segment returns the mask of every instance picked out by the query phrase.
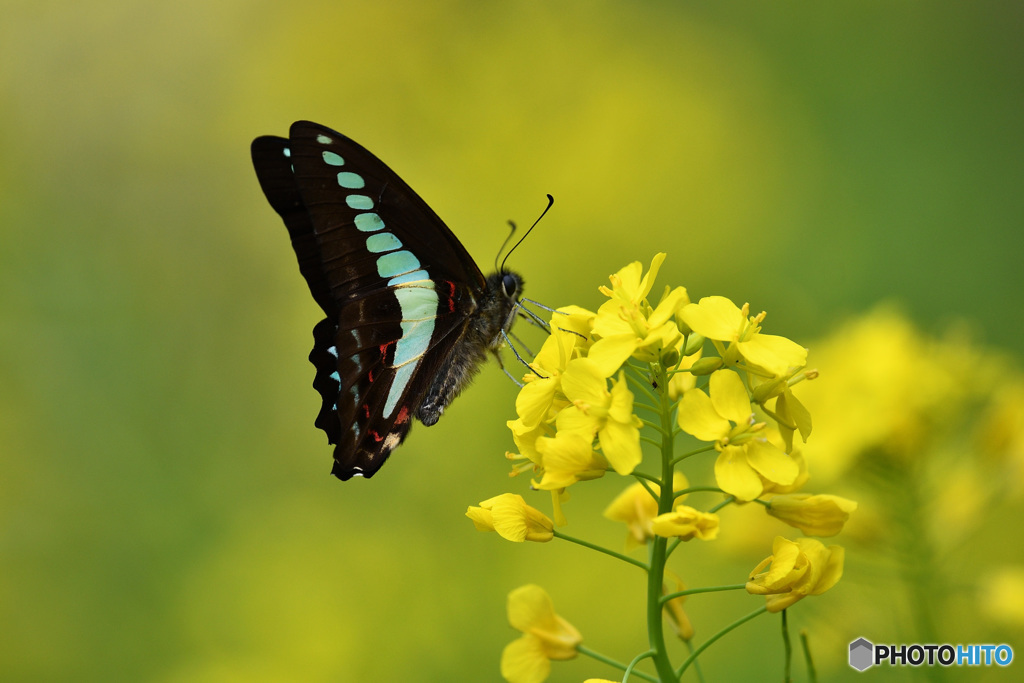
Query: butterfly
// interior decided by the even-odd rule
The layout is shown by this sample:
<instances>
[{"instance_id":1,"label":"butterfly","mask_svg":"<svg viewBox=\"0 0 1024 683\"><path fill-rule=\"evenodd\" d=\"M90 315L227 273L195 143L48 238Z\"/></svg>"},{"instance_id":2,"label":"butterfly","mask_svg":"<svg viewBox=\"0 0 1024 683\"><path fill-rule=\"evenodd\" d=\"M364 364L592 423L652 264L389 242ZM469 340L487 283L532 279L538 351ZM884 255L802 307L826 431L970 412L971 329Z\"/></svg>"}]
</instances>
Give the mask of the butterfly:
<instances>
[{"instance_id":1,"label":"butterfly","mask_svg":"<svg viewBox=\"0 0 1024 683\"><path fill-rule=\"evenodd\" d=\"M326 127L305 120L292 124L288 138L264 136L255 139L250 148L258 182L271 206L285 222L301 273L326 317L313 328L314 343L309 359L316 369L313 385L323 400L315 424L335 447L332 474L341 479L373 476L409 432L413 416L427 426L435 424L449 404L467 386L490 352L496 355L514 319L523 285L523 277L502 267L485 277L458 239L427 204L387 165L354 141Z\"/></svg>"}]
</instances>

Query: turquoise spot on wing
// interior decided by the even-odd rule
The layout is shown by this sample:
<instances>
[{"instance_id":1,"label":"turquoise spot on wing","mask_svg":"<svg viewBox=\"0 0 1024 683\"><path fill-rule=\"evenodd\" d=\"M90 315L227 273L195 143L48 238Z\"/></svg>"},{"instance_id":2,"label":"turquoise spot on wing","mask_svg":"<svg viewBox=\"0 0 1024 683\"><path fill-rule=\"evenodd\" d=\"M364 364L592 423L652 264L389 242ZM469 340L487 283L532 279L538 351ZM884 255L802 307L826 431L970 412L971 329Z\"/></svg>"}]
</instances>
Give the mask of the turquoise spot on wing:
<instances>
[{"instance_id":1,"label":"turquoise spot on wing","mask_svg":"<svg viewBox=\"0 0 1024 683\"><path fill-rule=\"evenodd\" d=\"M424 287L416 286L401 287L393 290L400 304L402 320L409 322L436 318L439 298L431 283Z\"/></svg>"},{"instance_id":2,"label":"turquoise spot on wing","mask_svg":"<svg viewBox=\"0 0 1024 683\"><path fill-rule=\"evenodd\" d=\"M415 361L427 352L435 327L435 318L438 301L436 293L432 289L418 288L409 288L419 290L423 294L417 294L415 300L411 299L405 302L400 298L403 319L400 324L402 331L402 337L397 341L392 365L397 367ZM414 315L420 319L413 319Z\"/></svg>"},{"instance_id":3,"label":"turquoise spot on wing","mask_svg":"<svg viewBox=\"0 0 1024 683\"><path fill-rule=\"evenodd\" d=\"M347 189L362 189L365 185L365 180L359 175L352 172L339 172L337 175L337 181L340 186Z\"/></svg>"},{"instance_id":4,"label":"turquoise spot on wing","mask_svg":"<svg viewBox=\"0 0 1024 683\"><path fill-rule=\"evenodd\" d=\"M428 273L423 269L410 272L391 279L387 282L389 286L393 286L422 281L429 281L430 279Z\"/></svg>"},{"instance_id":5,"label":"turquoise spot on wing","mask_svg":"<svg viewBox=\"0 0 1024 683\"><path fill-rule=\"evenodd\" d=\"M418 363L411 363L401 367L396 371L394 379L389 391L383 411L383 415L386 419L393 413L402 394L410 381Z\"/></svg>"},{"instance_id":6,"label":"turquoise spot on wing","mask_svg":"<svg viewBox=\"0 0 1024 683\"><path fill-rule=\"evenodd\" d=\"M284 148L283 151L284 156L286 157L290 157L291 153L290 148Z\"/></svg>"},{"instance_id":7,"label":"turquoise spot on wing","mask_svg":"<svg viewBox=\"0 0 1024 683\"><path fill-rule=\"evenodd\" d=\"M331 138L322 134L318 134L316 139L318 143L323 144L330 144L334 141Z\"/></svg>"},{"instance_id":8,"label":"turquoise spot on wing","mask_svg":"<svg viewBox=\"0 0 1024 683\"><path fill-rule=\"evenodd\" d=\"M356 215L354 219L354 223L357 229L363 232L373 232L382 230L385 226L379 215L375 213L369 212Z\"/></svg>"},{"instance_id":9,"label":"turquoise spot on wing","mask_svg":"<svg viewBox=\"0 0 1024 683\"><path fill-rule=\"evenodd\" d=\"M389 232L379 232L369 236L366 241L367 249L372 253L381 253L393 251L402 247L401 241L393 234Z\"/></svg>"},{"instance_id":10,"label":"turquoise spot on wing","mask_svg":"<svg viewBox=\"0 0 1024 683\"><path fill-rule=\"evenodd\" d=\"M388 278L407 273L419 269L420 263L416 257L409 251L403 250L386 254L377 258L377 266L378 274L383 278Z\"/></svg>"},{"instance_id":11,"label":"turquoise spot on wing","mask_svg":"<svg viewBox=\"0 0 1024 683\"><path fill-rule=\"evenodd\" d=\"M350 208L358 210L369 210L373 208L373 200L369 197L365 195L355 194L351 194L346 197L346 202Z\"/></svg>"},{"instance_id":12,"label":"turquoise spot on wing","mask_svg":"<svg viewBox=\"0 0 1024 683\"><path fill-rule=\"evenodd\" d=\"M340 384L340 375L338 371L334 371L336 372L331 373L330 377Z\"/></svg>"},{"instance_id":13,"label":"turquoise spot on wing","mask_svg":"<svg viewBox=\"0 0 1024 683\"><path fill-rule=\"evenodd\" d=\"M435 327L434 318L424 320L406 321L401 322L402 336L397 343L392 364L397 367L408 364L422 357L429 347L429 343Z\"/></svg>"},{"instance_id":14,"label":"turquoise spot on wing","mask_svg":"<svg viewBox=\"0 0 1024 683\"><path fill-rule=\"evenodd\" d=\"M395 293L400 306L402 318L400 325L402 332L401 338L397 341L392 366L397 368L394 379L388 393L383 412L385 417L390 417L412 378L421 357L427 352L434 331L438 302L438 297L431 282L428 286L418 287L401 287L396 289Z\"/></svg>"},{"instance_id":15,"label":"turquoise spot on wing","mask_svg":"<svg viewBox=\"0 0 1024 683\"><path fill-rule=\"evenodd\" d=\"M323 151L322 154L325 163L332 166L341 166L345 163L342 157L334 152L328 151Z\"/></svg>"}]
</instances>

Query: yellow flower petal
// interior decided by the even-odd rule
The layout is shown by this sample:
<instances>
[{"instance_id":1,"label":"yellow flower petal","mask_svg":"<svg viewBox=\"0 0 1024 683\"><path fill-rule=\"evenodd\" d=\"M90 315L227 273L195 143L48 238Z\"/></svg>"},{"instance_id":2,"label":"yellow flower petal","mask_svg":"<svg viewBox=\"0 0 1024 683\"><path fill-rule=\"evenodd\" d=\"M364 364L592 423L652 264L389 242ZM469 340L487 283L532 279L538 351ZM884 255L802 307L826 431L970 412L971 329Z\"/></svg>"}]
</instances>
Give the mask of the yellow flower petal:
<instances>
[{"instance_id":1,"label":"yellow flower petal","mask_svg":"<svg viewBox=\"0 0 1024 683\"><path fill-rule=\"evenodd\" d=\"M668 321L685 306L690 304L686 288L681 286L675 288L668 292L657 305L648 317L648 322L652 328L659 327Z\"/></svg>"},{"instance_id":2,"label":"yellow flower petal","mask_svg":"<svg viewBox=\"0 0 1024 683\"><path fill-rule=\"evenodd\" d=\"M609 421L598 433L603 455L618 474L625 476L631 473L642 460L642 453L640 445L638 428L632 425Z\"/></svg>"},{"instance_id":3,"label":"yellow flower petal","mask_svg":"<svg viewBox=\"0 0 1024 683\"><path fill-rule=\"evenodd\" d=\"M561 388L567 398L586 413L588 405L603 406L608 400L607 382L601 371L600 366L589 358L578 358L569 362L561 380Z\"/></svg>"},{"instance_id":4,"label":"yellow flower petal","mask_svg":"<svg viewBox=\"0 0 1024 683\"><path fill-rule=\"evenodd\" d=\"M730 299L719 296L703 297L697 304L690 304L683 307L679 314L680 318L694 331L707 338L722 341L735 341L744 322L742 311Z\"/></svg>"},{"instance_id":5,"label":"yellow flower petal","mask_svg":"<svg viewBox=\"0 0 1024 683\"><path fill-rule=\"evenodd\" d=\"M758 333L751 340L738 342L737 347L741 355L753 364L761 367L776 375L784 375L806 364L807 349L784 337Z\"/></svg>"},{"instance_id":6,"label":"yellow flower petal","mask_svg":"<svg viewBox=\"0 0 1024 683\"><path fill-rule=\"evenodd\" d=\"M668 254L660 252L653 257L651 266L647 273L643 278L640 283L638 295L635 301L638 301L648 296L662 264Z\"/></svg>"},{"instance_id":7,"label":"yellow flower petal","mask_svg":"<svg viewBox=\"0 0 1024 683\"><path fill-rule=\"evenodd\" d=\"M652 530L654 534L665 537L678 537L685 541L696 537L702 540L712 540L717 537L719 526L719 519L717 515L712 513L704 513L688 506L680 505L672 512L659 515L652 520Z\"/></svg>"},{"instance_id":8,"label":"yellow flower petal","mask_svg":"<svg viewBox=\"0 0 1024 683\"><path fill-rule=\"evenodd\" d=\"M549 677L551 668L550 660L544 655L543 646L538 638L530 634L526 634L507 645L502 654L500 667L502 677L510 683L541 683Z\"/></svg>"},{"instance_id":9,"label":"yellow flower petal","mask_svg":"<svg viewBox=\"0 0 1024 683\"><path fill-rule=\"evenodd\" d=\"M492 514L490 510L483 507L469 506L465 515L472 520L477 530L486 532L495 531Z\"/></svg>"},{"instance_id":10,"label":"yellow flower petal","mask_svg":"<svg viewBox=\"0 0 1024 683\"><path fill-rule=\"evenodd\" d=\"M746 444L746 459L750 466L766 479L777 484L786 485L793 483L796 479L800 471L797 462L783 451L767 441L761 440L752 440Z\"/></svg>"},{"instance_id":11,"label":"yellow flower petal","mask_svg":"<svg viewBox=\"0 0 1024 683\"><path fill-rule=\"evenodd\" d=\"M721 450L714 467L716 480L720 488L742 501L751 501L758 497L763 491L763 484L761 479L748 463L744 447L728 446Z\"/></svg>"},{"instance_id":12,"label":"yellow flower petal","mask_svg":"<svg viewBox=\"0 0 1024 683\"><path fill-rule=\"evenodd\" d=\"M631 330L626 333L604 337L593 343L588 352L587 357L596 364L603 377L610 377L616 373L635 350L637 345L637 337Z\"/></svg>"},{"instance_id":13,"label":"yellow flower petal","mask_svg":"<svg viewBox=\"0 0 1024 683\"><path fill-rule=\"evenodd\" d=\"M719 415L715 409L710 398L701 389L693 389L684 393L678 409L678 423L681 429L703 441L716 441L725 437L729 433L731 426L728 420Z\"/></svg>"},{"instance_id":14,"label":"yellow flower petal","mask_svg":"<svg viewBox=\"0 0 1024 683\"><path fill-rule=\"evenodd\" d=\"M752 421L752 411L748 394L739 374L731 370L725 369L713 372L709 380L710 398L715 411L721 416L738 425L750 425Z\"/></svg>"},{"instance_id":15,"label":"yellow flower petal","mask_svg":"<svg viewBox=\"0 0 1024 683\"><path fill-rule=\"evenodd\" d=\"M766 513L800 530L806 535L824 537L833 536L839 533L852 512L858 507L856 502L837 496L824 494L816 495L804 493L777 495L771 498Z\"/></svg>"},{"instance_id":16,"label":"yellow flower petal","mask_svg":"<svg viewBox=\"0 0 1024 683\"><path fill-rule=\"evenodd\" d=\"M528 584L515 589L509 593L507 601L507 609L510 626L520 631L527 632L538 626L545 628L553 626L555 622L555 613L551 599L545 590L536 584Z\"/></svg>"},{"instance_id":17,"label":"yellow flower petal","mask_svg":"<svg viewBox=\"0 0 1024 683\"><path fill-rule=\"evenodd\" d=\"M548 412L552 406L558 386L558 381L554 376L541 379L537 379L524 385L517 396L516 401L516 410L525 428L531 428L535 427L548 418Z\"/></svg>"}]
</instances>

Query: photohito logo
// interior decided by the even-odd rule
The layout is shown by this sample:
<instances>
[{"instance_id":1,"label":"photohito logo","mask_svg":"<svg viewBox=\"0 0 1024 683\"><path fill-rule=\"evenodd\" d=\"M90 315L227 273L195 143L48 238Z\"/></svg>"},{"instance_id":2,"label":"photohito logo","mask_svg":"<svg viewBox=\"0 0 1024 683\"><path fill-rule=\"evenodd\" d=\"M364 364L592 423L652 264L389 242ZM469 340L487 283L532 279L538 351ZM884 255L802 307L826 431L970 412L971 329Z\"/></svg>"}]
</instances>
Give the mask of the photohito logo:
<instances>
[{"instance_id":1,"label":"photohito logo","mask_svg":"<svg viewBox=\"0 0 1024 683\"><path fill-rule=\"evenodd\" d=\"M892 666L984 666L1008 666L1013 660L1013 650L1009 645L979 644L959 645L943 644L903 644L899 645L883 644L876 645L862 637L849 644L849 665L859 671L864 671L871 666L885 664Z\"/></svg>"}]
</instances>

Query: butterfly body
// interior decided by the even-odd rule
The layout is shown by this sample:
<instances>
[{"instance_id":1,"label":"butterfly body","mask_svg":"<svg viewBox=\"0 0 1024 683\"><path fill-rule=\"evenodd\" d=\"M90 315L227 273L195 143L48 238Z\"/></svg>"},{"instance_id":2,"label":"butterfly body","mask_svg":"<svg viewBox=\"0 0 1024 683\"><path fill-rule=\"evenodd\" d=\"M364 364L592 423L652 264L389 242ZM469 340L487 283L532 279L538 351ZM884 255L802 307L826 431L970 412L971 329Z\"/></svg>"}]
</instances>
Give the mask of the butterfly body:
<instances>
[{"instance_id":1,"label":"butterfly body","mask_svg":"<svg viewBox=\"0 0 1024 683\"><path fill-rule=\"evenodd\" d=\"M523 279L504 269L485 278L459 241L421 198L379 159L353 141L325 127L308 122L296 122L288 138L258 137L252 144L253 163L264 195L286 223L302 274L326 317L314 327L314 345L309 357L316 370L313 385L321 395L322 406L315 423L335 446L333 474L344 480L357 476L371 477L408 434L413 416L426 425L435 424L452 400L468 385L490 352L496 354L513 320Z\"/></svg>"}]
</instances>

